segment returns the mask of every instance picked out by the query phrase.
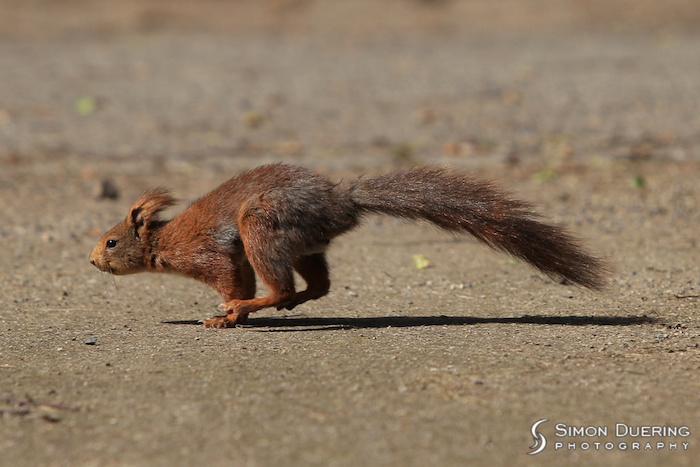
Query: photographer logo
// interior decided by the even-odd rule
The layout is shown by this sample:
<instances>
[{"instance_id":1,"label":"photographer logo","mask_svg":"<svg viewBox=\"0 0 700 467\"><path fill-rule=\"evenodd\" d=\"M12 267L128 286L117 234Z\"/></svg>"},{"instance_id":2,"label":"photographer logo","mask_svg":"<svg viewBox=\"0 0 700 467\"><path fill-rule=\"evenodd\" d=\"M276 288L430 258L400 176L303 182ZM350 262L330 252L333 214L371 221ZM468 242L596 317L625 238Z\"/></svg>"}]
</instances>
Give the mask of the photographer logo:
<instances>
[{"instance_id":1,"label":"photographer logo","mask_svg":"<svg viewBox=\"0 0 700 467\"><path fill-rule=\"evenodd\" d=\"M675 426L659 425L634 425L620 422L611 426L605 425L574 425L558 422L553 425L553 433L547 433L551 442L551 449L555 451L571 451L575 450L590 451L686 451L690 449L690 441L691 431L689 427L684 425ZM544 451L548 444L544 431L552 426L542 427L550 419L540 419L533 423L530 430L534 443L530 448L528 455L537 455Z\"/></svg>"},{"instance_id":2,"label":"photographer logo","mask_svg":"<svg viewBox=\"0 0 700 467\"><path fill-rule=\"evenodd\" d=\"M539 425L548 421L548 419L540 419L532 425L531 429L531 433L534 440L534 444L529 448L533 450L527 454L534 455L538 454L544 450L547 444L547 440L543 434L537 431Z\"/></svg>"}]
</instances>

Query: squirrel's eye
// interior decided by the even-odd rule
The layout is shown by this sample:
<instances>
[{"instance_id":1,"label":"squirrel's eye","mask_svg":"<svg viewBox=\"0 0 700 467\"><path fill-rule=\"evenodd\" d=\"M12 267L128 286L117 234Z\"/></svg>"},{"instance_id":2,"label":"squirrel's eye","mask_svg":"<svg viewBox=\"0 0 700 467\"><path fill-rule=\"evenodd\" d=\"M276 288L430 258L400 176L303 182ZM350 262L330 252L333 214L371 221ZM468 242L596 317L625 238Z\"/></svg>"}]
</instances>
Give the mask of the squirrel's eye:
<instances>
[{"instance_id":1,"label":"squirrel's eye","mask_svg":"<svg viewBox=\"0 0 700 467\"><path fill-rule=\"evenodd\" d=\"M112 248L116 247L117 243L117 241L113 239L109 239L108 241L107 239L106 246L108 248Z\"/></svg>"}]
</instances>

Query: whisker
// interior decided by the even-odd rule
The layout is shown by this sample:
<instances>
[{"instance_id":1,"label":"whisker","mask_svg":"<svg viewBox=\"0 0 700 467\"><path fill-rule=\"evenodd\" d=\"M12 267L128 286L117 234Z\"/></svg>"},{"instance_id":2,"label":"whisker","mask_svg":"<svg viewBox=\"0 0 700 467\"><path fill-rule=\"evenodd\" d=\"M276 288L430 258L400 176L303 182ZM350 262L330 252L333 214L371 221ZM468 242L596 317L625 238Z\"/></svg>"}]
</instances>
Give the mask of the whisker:
<instances>
[{"instance_id":1,"label":"whisker","mask_svg":"<svg viewBox=\"0 0 700 467\"><path fill-rule=\"evenodd\" d=\"M106 273L110 276L112 284L115 290L116 291L118 292L119 291L118 288L115 278L114 274L108 273Z\"/></svg>"},{"instance_id":2,"label":"whisker","mask_svg":"<svg viewBox=\"0 0 700 467\"><path fill-rule=\"evenodd\" d=\"M104 278L109 277L109 280L117 293L118 291L118 289L117 284L115 279L114 274L110 273L106 271L102 271L102 277Z\"/></svg>"}]
</instances>

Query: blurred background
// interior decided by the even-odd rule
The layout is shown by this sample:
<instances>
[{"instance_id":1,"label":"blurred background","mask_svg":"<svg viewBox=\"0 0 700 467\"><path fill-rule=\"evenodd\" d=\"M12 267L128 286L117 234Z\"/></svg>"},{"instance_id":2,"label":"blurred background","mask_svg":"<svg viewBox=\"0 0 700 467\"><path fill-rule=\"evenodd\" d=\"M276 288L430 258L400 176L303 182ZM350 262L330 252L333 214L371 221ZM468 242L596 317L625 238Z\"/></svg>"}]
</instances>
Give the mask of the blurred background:
<instances>
[{"instance_id":1,"label":"blurred background","mask_svg":"<svg viewBox=\"0 0 700 467\"><path fill-rule=\"evenodd\" d=\"M697 1L604 0L464 0L354 0L167 0L0 0L0 163L58 160L83 171L97 164L117 175L119 171L162 173L208 167L226 171L272 159L321 165L370 167L435 162L474 168L532 165L534 170L552 171L572 161L600 164L611 160L684 160L697 157L700 138L698 37L700 5Z\"/></svg>"}]
</instances>

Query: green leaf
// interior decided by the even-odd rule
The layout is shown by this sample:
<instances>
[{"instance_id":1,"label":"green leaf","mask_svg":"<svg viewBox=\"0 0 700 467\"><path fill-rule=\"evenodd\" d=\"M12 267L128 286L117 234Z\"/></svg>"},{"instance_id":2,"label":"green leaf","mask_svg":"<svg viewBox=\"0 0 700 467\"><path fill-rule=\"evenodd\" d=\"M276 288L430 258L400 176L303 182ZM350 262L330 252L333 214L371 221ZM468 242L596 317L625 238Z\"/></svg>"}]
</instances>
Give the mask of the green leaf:
<instances>
[{"instance_id":1,"label":"green leaf","mask_svg":"<svg viewBox=\"0 0 700 467\"><path fill-rule=\"evenodd\" d=\"M78 115L83 116L87 116L95 112L97 108L97 101L95 97L90 95L86 95L77 99L74 103L74 110Z\"/></svg>"},{"instance_id":2,"label":"green leaf","mask_svg":"<svg viewBox=\"0 0 700 467\"><path fill-rule=\"evenodd\" d=\"M535 179L540 182L548 182L554 180L557 176L557 174L555 170L551 169L545 169L541 171L540 171L535 174Z\"/></svg>"},{"instance_id":3,"label":"green leaf","mask_svg":"<svg viewBox=\"0 0 700 467\"><path fill-rule=\"evenodd\" d=\"M418 269L421 270L427 268L430 264L429 260L422 254L414 254L413 257L414 266Z\"/></svg>"},{"instance_id":4,"label":"green leaf","mask_svg":"<svg viewBox=\"0 0 700 467\"><path fill-rule=\"evenodd\" d=\"M638 188L644 188L646 184L645 178L640 175L636 175L631 178L631 183L633 187Z\"/></svg>"}]
</instances>

